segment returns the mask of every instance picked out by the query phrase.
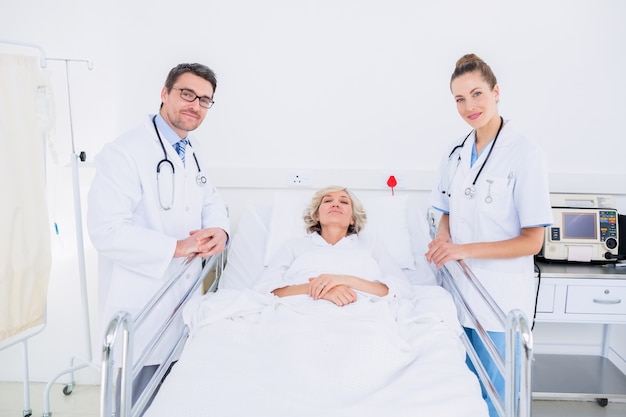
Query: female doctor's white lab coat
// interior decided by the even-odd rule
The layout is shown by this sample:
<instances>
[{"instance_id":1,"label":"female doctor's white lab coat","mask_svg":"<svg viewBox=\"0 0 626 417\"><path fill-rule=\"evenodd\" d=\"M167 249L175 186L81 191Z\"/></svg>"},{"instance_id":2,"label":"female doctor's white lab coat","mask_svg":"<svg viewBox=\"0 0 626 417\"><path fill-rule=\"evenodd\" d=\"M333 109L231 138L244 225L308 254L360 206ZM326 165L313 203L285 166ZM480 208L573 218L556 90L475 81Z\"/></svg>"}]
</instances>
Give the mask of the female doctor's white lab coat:
<instances>
[{"instance_id":1,"label":"female doctor's white lab coat","mask_svg":"<svg viewBox=\"0 0 626 417\"><path fill-rule=\"evenodd\" d=\"M119 311L128 311L134 317L170 275L172 271L178 269L185 258L172 259L177 241L188 237L190 231L208 227L218 227L229 233L229 221L226 207L213 185L209 181L203 186L199 186L196 181L198 170L193 155L194 150L187 146L185 167L172 146L163 138L167 157L174 165L175 175L160 179L163 187L173 180L173 204L170 210L164 210L159 202L156 172L157 163L165 158L150 116L145 119L143 124L104 147L95 160L96 173L88 195L88 209L87 222L90 238L99 255L99 297L102 331L106 330L109 321ZM164 317L175 303L170 299L167 308L163 308L152 318L147 319L143 330L137 334L134 355L136 359L143 350L147 332L153 333L158 327L156 316ZM197 259L185 278L178 282L177 294L182 294L191 278L196 277L202 266ZM160 363L165 353L165 349L159 349L146 365ZM168 345L175 338L175 334L169 333L164 344ZM203 159L196 154L201 168ZM182 318L178 324L177 330L183 326ZM193 146L198 148L197 141L192 141Z\"/></svg>"},{"instance_id":2,"label":"female doctor's white lab coat","mask_svg":"<svg viewBox=\"0 0 626 417\"><path fill-rule=\"evenodd\" d=\"M470 161L474 139L473 135L469 137L464 146L450 157L446 156L441 164L438 187L432 191L431 202L433 207L449 214L451 238L454 243L489 242L509 239L519 236L521 228L552 224L552 218L545 160L542 150L534 143L515 132L513 123L507 121L499 135L496 145L475 184L476 196L471 199L466 197L465 190L471 186L489 151L490 144L484 148L476 162L470 168ZM494 298L505 314L515 308L522 310L530 321L533 317L535 298L534 265L532 256L504 259L466 259L466 263ZM490 331L504 331L476 292L470 289L466 280L460 277L456 281L485 328ZM467 327L474 327L465 318L462 323Z\"/></svg>"}]
</instances>

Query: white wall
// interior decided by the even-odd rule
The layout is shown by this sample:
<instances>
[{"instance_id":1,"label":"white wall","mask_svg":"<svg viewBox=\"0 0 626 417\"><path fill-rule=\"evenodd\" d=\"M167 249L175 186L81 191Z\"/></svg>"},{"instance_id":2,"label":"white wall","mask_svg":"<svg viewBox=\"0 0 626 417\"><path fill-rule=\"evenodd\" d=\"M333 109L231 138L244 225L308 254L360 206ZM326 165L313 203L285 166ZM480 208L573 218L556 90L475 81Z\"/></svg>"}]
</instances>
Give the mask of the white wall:
<instances>
[{"instance_id":1,"label":"white wall","mask_svg":"<svg viewBox=\"0 0 626 417\"><path fill-rule=\"evenodd\" d=\"M338 182L358 190L385 190L385 180L391 173L400 177L400 192L408 192L425 204L437 161L452 140L470 131L457 114L449 89L449 78L457 58L470 51L486 59L498 77L502 93L500 109L504 117L513 119L544 148L549 157L552 191L616 194L619 210L626 213L626 170L623 165L626 104L626 79L622 73L626 59L626 4L620 0L562 0L513 2L497 0L424 2L405 0L211 1L193 0L175 4L166 1L102 2L25 0L4 5L0 18L0 39L12 39L42 45L48 57L87 59L94 63L91 71L82 63L68 62L73 124L70 132L65 62L50 61L48 65L54 79L58 120L54 144L58 165L50 152L49 183L51 219L59 224L60 233L53 238L54 261L50 284L47 329L30 340L32 380L47 381L67 366L73 355L86 356L78 280L70 158L73 149L87 152L88 162L80 169L81 195L84 199L93 172L89 163L103 144L137 123L144 114L158 110L160 89L170 68L180 62L198 61L210 65L218 75L216 103L196 137L210 145L213 153L202 164L228 201L235 224L246 205L259 200L269 201L273 189L285 187L292 172L305 172L314 187ZM20 350L16 347L0 352L0 380L21 380ZM88 279L93 321L95 317L95 255L85 234ZM77 372L78 382L96 383L99 375L94 371ZM101 344L100 335L93 335L95 349Z\"/></svg>"}]
</instances>

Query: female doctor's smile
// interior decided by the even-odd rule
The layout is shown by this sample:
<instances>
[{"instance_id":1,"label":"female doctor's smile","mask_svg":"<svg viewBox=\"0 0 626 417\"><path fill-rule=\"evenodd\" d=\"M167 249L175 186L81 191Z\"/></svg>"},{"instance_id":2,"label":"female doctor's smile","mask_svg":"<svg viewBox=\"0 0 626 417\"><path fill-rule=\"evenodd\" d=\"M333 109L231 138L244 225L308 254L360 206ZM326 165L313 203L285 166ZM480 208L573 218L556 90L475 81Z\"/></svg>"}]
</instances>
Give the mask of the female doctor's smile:
<instances>
[{"instance_id":1,"label":"female doctor's smile","mask_svg":"<svg viewBox=\"0 0 626 417\"><path fill-rule=\"evenodd\" d=\"M492 89L489 85L481 76L475 73L466 73L454 79L451 83L451 90L455 98L458 114L473 128L477 131L477 150L479 151L486 142L492 139L496 130L498 129L499 121L497 106L499 98L499 88L496 84Z\"/></svg>"}]
</instances>

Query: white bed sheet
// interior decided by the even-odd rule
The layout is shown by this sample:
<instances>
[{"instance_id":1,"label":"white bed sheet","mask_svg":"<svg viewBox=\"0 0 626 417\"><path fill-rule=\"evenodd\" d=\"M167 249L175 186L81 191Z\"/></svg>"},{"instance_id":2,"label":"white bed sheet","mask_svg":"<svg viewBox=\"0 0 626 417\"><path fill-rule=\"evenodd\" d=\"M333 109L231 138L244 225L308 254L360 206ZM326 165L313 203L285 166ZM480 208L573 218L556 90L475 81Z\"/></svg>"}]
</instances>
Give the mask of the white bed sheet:
<instances>
[{"instance_id":1,"label":"white bed sheet","mask_svg":"<svg viewBox=\"0 0 626 417\"><path fill-rule=\"evenodd\" d=\"M478 381L465 364L465 352L458 338L458 329L448 315L453 307L450 296L440 287L426 287L414 300L395 303L363 301L342 307L313 301L303 295L278 299L245 290L221 290L206 297L193 317L194 330L179 361L173 368L145 417L198 416L328 416L332 417L417 416L479 417L487 415L487 408L481 397Z\"/></svg>"},{"instance_id":2,"label":"white bed sheet","mask_svg":"<svg viewBox=\"0 0 626 417\"><path fill-rule=\"evenodd\" d=\"M416 285L416 296L410 300L383 301L364 297L352 305L338 307L331 303L317 302L305 296L279 298L247 290L262 273L265 244L271 207L251 208L242 219L233 241L219 290L186 307L185 318L192 330L183 354L165 381L145 417L198 416L305 416L355 417L384 416L428 416L473 417L488 416L487 407L482 399L478 380L465 364L465 351L459 337L461 331L452 297L442 288L435 285ZM409 277L414 282L430 282L432 278L419 277L421 267L417 265ZM426 241L417 228L417 255L421 255ZM426 265L421 273L432 272Z\"/></svg>"}]
</instances>

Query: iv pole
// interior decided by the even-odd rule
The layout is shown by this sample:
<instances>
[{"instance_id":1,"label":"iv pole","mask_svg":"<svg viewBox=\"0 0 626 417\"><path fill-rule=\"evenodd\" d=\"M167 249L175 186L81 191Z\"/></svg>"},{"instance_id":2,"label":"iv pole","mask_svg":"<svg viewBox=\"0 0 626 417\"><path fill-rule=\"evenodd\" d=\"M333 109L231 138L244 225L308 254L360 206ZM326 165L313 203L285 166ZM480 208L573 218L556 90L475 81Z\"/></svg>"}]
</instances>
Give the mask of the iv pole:
<instances>
[{"instance_id":1,"label":"iv pole","mask_svg":"<svg viewBox=\"0 0 626 417\"><path fill-rule=\"evenodd\" d=\"M71 374L71 381L63 387L63 392L66 396L71 394L75 385L74 376L74 372L89 366L99 369L99 366L92 363L92 349L87 288L86 281L86 275L81 206L78 167L79 160L83 163L86 159L86 155L84 151L76 154L74 137L72 112L70 82L69 77L69 62L81 62L86 63L89 70L93 70L93 64L89 61L85 60L58 58L47 58L48 61L63 61L65 65L66 80L68 100L70 131L72 150L71 161L73 184L76 237L81 296L83 315L84 334L86 335L87 353L87 359L78 365L74 365L74 361L77 357L72 357L70 367L57 374L46 386L44 392L44 400L42 417L51 417L50 406L50 390L57 379L66 374Z\"/></svg>"}]
</instances>

